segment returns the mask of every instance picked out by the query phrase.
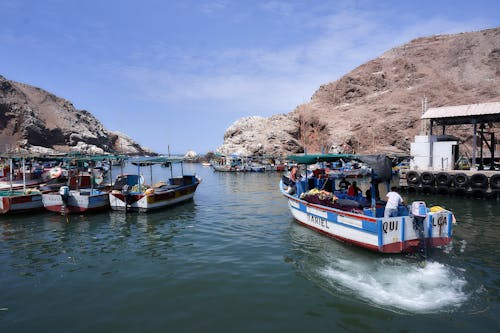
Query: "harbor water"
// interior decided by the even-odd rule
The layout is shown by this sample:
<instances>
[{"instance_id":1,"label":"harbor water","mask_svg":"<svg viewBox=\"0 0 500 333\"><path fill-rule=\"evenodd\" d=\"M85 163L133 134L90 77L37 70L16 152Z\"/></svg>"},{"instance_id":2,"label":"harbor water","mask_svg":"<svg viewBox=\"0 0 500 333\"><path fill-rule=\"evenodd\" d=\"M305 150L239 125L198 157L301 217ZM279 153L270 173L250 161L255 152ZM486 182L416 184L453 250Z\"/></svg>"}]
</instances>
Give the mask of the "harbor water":
<instances>
[{"instance_id":1,"label":"harbor water","mask_svg":"<svg viewBox=\"0 0 500 333\"><path fill-rule=\"evenodd\" d=\"M453 242L449 246L431 250L426 261L415 255L382 255L348 245L319 234L296 223L278 189L280 173L219 173L197 164L184 164L184 173L195 173L203 179L192 201L173 208L152 213L107 212L85 215L72 215L68 224L63 216L47 212L29 215L0 216L0 332L360 332L498 332L500 323L500 202L495 200L412 194L402 194L406 201L423 200L429 205L439 205L451 209L456 217ZM154 181L169 175L168 169L153 169ZM148 170L144 170L145 178L149 183Z\"/></svg>"}]
</instances>

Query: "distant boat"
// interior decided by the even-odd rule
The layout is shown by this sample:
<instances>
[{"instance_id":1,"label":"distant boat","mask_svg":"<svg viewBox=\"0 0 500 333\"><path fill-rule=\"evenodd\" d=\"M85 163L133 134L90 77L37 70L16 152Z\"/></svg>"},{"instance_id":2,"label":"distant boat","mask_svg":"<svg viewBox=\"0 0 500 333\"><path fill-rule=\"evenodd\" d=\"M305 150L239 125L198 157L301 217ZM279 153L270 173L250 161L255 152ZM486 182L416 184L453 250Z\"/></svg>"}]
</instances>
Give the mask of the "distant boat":
<instances>
[{"instance_id":1,"label":"distant boat","mask_svg":"<svg viewBox=\"0 0 500 333\"><path fill-rule=\"evenodd\" d=\"M202 162L202 166L206 167L210 167L211 165L211 163L207 162Z\"/></svg>"},{"instance_id":2,"label":"distant boat","mask_svg":"<svg viewBox=\"0 0 500 333\"><path fill-rule=\"evenodd\" d=\"M258 163L251 163L248 167L251 172L265 172L266 170L266 166Z\"/></svg>"},{"instance_id":3,"label":"distant boat","mask_svg":"<svg viewBox=\"0 0 500 333\"><path fill-rule=\"evenodd\" d=\"M246 172L250 170L249 168L243 165L239 165L235 164L236 165L225 164L219 165L215 164L212 164L212 169L213 167L214 171L221 172Z\"/></svg>"},{"instance_id":4,"label":"distant boat","mask_svg":"<svg viewBox=\"0 0 500 333\"><path fill-rule=\"evenodd\" d=\"M140 167L145 166L161 165L170 167L171 175L173 172L172 165L178 163L182 165L182 159L178 159L165 157L156 157L158 158L142 159L131 163L139 167L137 174L131 174L119 175L115 181L112 190L109 194L110 205L113 210L132 211L146 212L171 206L192 199L201 180L194 175L185 175L183 174L179 177L170 177L167 182L160 182L154 185L145 186L143 177L140 174Z\"/></svg>"},{"instance_id":5,"label":"distant boat","mask_svg":"<svg viewBox=\"0 0 500 333\"><path fill-rule=\"evenodd\" d=\"M429 247L435 247L445 245L451 242L453 216L451 212L440 207L427 209L425 203L421 201L413 202L410 209L405 206L399 206L397 217L384 217L385 202L376 201L375 198L369 200L361 194L355 197L349 197L345 193L335 190L335 179L309 177L295 181L283 176L280 185L281 192L288 200L288 206L294 218L302 225L342 241L374 251L386 253L401 253L422 251ZM375 176L382 180L390 179L392 171L390 161L384 156L356 156L352 155L351 158L361 159L366 162L371 161ZM339 155L328 154L324 155L301 155L289 156L289 159L303 165L313 164L317 162L331 162L338 159ZM373 185L371 193L376 193Z\"/></svg>"}]
</instances>

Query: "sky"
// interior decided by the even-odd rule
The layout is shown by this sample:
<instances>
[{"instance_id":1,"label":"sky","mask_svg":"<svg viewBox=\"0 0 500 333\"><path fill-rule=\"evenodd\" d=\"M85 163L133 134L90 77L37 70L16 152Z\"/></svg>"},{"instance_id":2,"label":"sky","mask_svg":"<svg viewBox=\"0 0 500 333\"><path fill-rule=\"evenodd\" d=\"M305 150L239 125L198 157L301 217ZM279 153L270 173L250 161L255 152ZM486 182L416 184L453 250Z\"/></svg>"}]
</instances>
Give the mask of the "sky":
<instances>
[{"instance_id":1,"label":"sky","mask_svg":"<svg viewBox=\"0 0 500 333\"><path fill-rule=\"evenodd\" d=\"M76 108L89 111L101 121L106 129L124 133L142 145L160 153L169 151L182 154L191 149L200 154L215 150L222 144L225 130L238 119L249 116L269 116L291 112L299 105L308 101L321 85L338 79L360 65L379 56L386 51L419 37L481 30L500 26L500 0L451 1L317 0L280 1L271 0L180 0L143 0L139 1L115 0L0 0L0 74L8 79L37 86L72 102Z\"/></svg>"}]
</instances>

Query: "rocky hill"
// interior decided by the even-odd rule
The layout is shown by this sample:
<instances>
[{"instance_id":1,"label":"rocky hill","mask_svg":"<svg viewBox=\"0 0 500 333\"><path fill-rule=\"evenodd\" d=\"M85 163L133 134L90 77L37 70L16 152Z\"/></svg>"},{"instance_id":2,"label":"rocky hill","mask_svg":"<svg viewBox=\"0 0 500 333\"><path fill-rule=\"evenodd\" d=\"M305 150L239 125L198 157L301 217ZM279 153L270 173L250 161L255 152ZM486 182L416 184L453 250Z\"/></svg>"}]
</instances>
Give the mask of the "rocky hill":
<instances>
[{"instance_id":1,"label":"rocky hill","mask_svg":"<svg viewBox=\"0 0 500 333\"><path fill-rule=\"evenodd\" d=\"M309 102L299 106L289 114L281 116L279 123L265 118L254 118L250 121L238 121L226 131L223 144L217 151L227 154L236 149L247 154L284 154L302 151L305 144L308 152L319 152L334 145L341 151L354 151L360 153L389 152L408 153L411 141L420 130L420 117L422 113L422 98L427 97L429 107L435 107L500 101L500 27L476 32L418 38L404 45L388 51L379 57L360 66L338 80L321 86L314 94ZM471 140L471 131L458 127L451 129L467 142Z\"/></svg>"},{"instance_id":2,"label":"rocky hill","mask_svg":"<svg viewBox=\"0 0 500 333\"><path fill-rule=\"evenodd\" d=\"M68 101L39 88L8 80L0 75L0 153L10 149L35 153L75 152L95 154L108 153L143 154L152 154L150 150L144 148L122 133L106 130L100 122L90 112L83 110L78 110Z\"/></svg>"}]
</instances>

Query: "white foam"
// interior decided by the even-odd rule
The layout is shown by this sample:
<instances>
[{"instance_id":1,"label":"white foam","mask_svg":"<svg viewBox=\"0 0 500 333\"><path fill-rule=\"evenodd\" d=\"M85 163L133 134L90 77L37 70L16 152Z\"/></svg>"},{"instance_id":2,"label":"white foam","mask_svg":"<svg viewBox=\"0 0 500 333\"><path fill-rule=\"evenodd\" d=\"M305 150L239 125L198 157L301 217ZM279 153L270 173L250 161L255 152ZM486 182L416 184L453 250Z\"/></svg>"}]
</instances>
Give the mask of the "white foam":
<instances>
[{"instance_id":1,"label":"white foam","mask_svg":"<svg viewBox=\"0 0 500 333\"><path fill-rule=\"evenodd\" d=\"M320 272L337 291L345 292L346 288L352 293L356 294L363 299L388 309L397 309L405 311L423 313L441 311L448 311L452 308L460 306L468 297L463 290L467 282L450 268L440 263L434 262L429 262L424 266L414 262L409 262L402 259L382 259L373 261L357 262L346 260L334 260L330 266L325 268Z\"/></svg>"}]
</instances>

